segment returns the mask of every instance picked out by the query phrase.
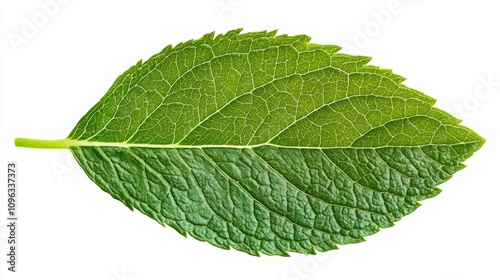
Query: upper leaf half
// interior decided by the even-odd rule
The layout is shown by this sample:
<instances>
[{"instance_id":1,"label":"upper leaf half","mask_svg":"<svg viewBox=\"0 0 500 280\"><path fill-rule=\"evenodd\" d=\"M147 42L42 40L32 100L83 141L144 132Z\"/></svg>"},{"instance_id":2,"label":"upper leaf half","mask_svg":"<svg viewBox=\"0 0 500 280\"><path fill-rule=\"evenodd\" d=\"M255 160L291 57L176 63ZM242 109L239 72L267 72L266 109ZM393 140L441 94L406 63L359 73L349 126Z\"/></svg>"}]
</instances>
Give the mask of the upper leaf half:
<instances>
[{"instance_id":1,"label":"upper leaf half","mask_svg":"<svg viewBox=\"0 0 500 280\"><path fill-rule=\"evenodd\" d=\"M173 48L169 46L145 62L139 62L119 77L105 96L82 118L68 138L96 142L112 142L136 144L215 145L249 146L263 144L303 147L367 147L470 143L484 141L477 134L459 124L459 120L433 106L434 99L401 84L404 79L388 70L366 65L368 57L338 54L339 47L310 44L308 36L275 36L275 32L260 32L241 34L239 29L214 37L212 32L197 40L182 43Z\"/></svg>"}]
</instances>

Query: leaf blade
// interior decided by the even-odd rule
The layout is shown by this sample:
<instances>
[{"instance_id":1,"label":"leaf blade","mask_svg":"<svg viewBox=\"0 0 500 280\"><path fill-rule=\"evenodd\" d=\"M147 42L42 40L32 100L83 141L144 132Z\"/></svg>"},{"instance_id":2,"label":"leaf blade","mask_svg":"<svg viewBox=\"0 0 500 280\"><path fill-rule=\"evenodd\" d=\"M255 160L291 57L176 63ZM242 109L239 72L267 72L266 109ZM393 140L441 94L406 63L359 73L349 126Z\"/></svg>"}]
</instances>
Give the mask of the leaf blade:
<instances>
[{"instance_id":1,"label":"leaf blade","mask_svg":"<svg viewBox=\"0 0 500 280\"><path fill-rule=\"evenodd\" d=\"M131 209L137 209L163 225L167 224L180 233L225 249L233 248L252 254L286 255L290 252L311 253L336 249L339 245L364 241L363 237L390 226L417 208L420 201L437 195L440 190L436 187L465 166L461 163L482 146L485 140L447 113L434 107L435 99L400 83L405 79L388 70L366 65L371 58L337 53L340 47L311 44L308 36L276 35L276 31L244 33L240 29L216 36L212 32L199 39L168 47L145 62L140 61L119 77L106 94L78 123L65 142L88 176L105 191Z\"/></svg>"}]
</instances>

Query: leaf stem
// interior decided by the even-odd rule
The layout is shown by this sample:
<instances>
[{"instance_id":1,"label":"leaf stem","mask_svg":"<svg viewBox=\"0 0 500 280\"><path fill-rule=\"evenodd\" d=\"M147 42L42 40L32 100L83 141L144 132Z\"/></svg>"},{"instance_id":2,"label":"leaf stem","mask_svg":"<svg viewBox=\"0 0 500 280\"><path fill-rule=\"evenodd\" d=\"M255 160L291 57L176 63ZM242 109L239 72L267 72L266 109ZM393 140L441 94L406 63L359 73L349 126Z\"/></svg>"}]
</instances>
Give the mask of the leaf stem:
<instances>
[{"instance_id":1,"label":"leaf stem","mask_svg":"<svg viewBox=\"0 0 500 280\"><path fill-rule=\"evenodd\" d=\"M35 148L54 149L64 149L69 148L70 141L69 139L47 140L34 139L22 138L16 138L14 142L17 147Z\"/></svg>"}]
</instances>

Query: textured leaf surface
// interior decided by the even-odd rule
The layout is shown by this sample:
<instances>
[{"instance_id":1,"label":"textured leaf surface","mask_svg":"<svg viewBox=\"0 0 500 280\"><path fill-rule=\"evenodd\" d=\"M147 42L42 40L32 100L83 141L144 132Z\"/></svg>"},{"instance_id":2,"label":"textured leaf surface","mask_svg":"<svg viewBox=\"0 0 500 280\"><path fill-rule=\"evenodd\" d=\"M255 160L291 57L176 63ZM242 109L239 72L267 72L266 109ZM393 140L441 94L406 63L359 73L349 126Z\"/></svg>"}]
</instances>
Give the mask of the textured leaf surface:
<instances>
[{"instance_id":1,"label":"textured leaf surface","mask_svg":"<svg viewBox=\"0 0 500 280\"><path fill-rule=\"evenodd\" d=\"M72 152L89 177L105 191L132 209L137 209L162 224L167 224L179 232L222 248L232 248L252 254L285 255L289 252L310 253L335 249L340 244L355 243L383 228L389 227L419 206L419 201L437 195L440 191L436 187L464 167L461 163L484 144L484 140L449 114L433 107L434 99L401 84L404 79L390 71L367 65L369 58L336 53L340 47L311 44L308 36L276 36L275 32L241 33L235 30L215 37L212 32L199 39L168 47L145 62L139 62L119 77L105 96L79 122L64 143Z\"/></svg>"}]
</instances>

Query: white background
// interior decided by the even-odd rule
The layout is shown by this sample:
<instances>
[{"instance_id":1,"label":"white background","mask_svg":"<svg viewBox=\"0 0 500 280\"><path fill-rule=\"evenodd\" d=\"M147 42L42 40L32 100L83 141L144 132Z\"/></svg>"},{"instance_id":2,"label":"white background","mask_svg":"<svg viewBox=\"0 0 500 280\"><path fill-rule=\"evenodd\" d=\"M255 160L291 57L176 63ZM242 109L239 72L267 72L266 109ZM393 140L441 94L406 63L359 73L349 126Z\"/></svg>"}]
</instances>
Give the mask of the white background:
<instances>
[{"instance_id":1,"label":"white background","mask_svg":"<svg viewBox=\"0 0 500 280\"><path fill-rule=\"evenodd\" d=\"M258 0L156 1L115 1L40 0L36 1L1 1L0 98L1 176L0 279L91 279L95 280L168 279L435 279L441 280L500 279L499 166L500 44L499 40L500 6L498 1L352 1L270 1ZM311 256L294 254L289 258L264 256L257 258L234 250L226 251L181 235L170 228L164 228L137 211L131 212L92 183L65 150L42 150L15 148L12 141L16 137L51 139L64 138L88 109L102 97L117 76L141 59L146 59L168 45L199 37L214 30L219 34L238 27L251 31L278 29L280 34L308 34L314 43L346 45L344 52L373 56L371 64L389 68L408 79L405 84L438 99L436 106L452 112L489 141L467 163L468 167L440 186L444 191L435 198L424 201L421 207L392 227L367 238L367 242L343 246L338 250ZM18 161L19 189L18 273L6 271L5 248L7 234L5 225L6 163L11 160ZM42 7L48 2L57 3L49 9Z\"/></svg>"}]
</instances>

